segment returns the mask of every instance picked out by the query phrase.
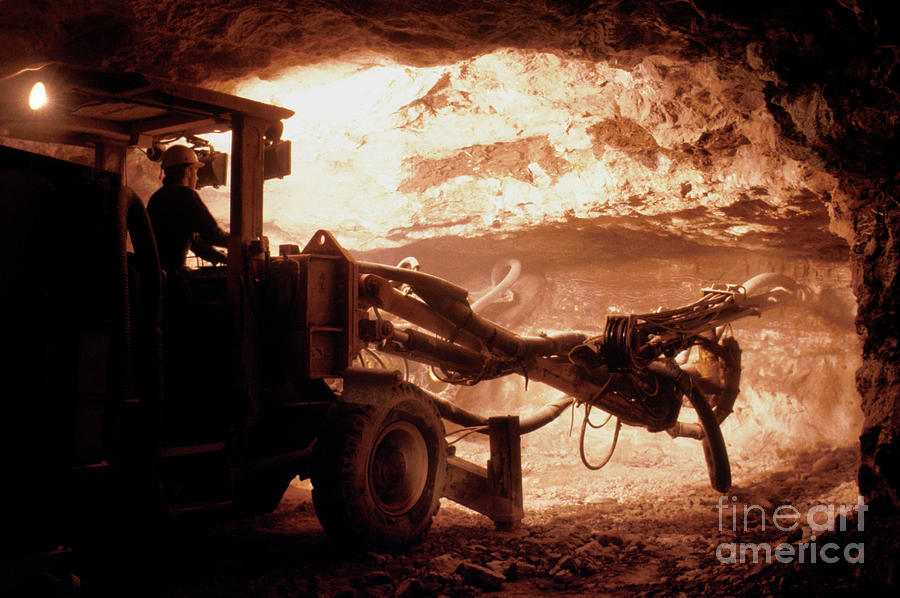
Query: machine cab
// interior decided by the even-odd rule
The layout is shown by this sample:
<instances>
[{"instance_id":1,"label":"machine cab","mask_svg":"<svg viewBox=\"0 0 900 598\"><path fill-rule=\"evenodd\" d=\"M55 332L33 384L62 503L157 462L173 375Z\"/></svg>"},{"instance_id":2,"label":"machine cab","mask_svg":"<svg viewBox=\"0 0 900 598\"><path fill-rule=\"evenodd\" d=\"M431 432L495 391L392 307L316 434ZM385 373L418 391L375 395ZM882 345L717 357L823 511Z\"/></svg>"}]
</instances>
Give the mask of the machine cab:
<instances>
[{"instance_id":1,"label":"machine cab","mask_svg":"<svg viewBox=\"0 0 900 598\"><path fill-rule=\"evenodd\" d=\"M233 502L232 459L236 442L233 430L247 424L249 398L260 372L243 282L254 257L268 253L262 227L263 180L290 174L290 142L281 139L282 121L294 113L288 109L141 74L95 71L56 62L28 68L0 79L0 180L5 190L0 199L0 236L7 267L3 269L2 330L15 355L4 364L0 394L10 432L4 435L3 455L18 455L8 479L21 490L3 510L13 519L5 523L11 545L28 546L30 539L54 536L71 504L138 500L125 480L162 478L166 497L146 500L175 504ZM135 147L157 160L166 142L199 143L205 134L230 131L230 215L227 265L210 273L198 273L192 328L173 327L166 317L166 286L144 202L126 183L127 162ZM225 155L208 150L202 176L214 183L225 183ZM34 509L35 497L49 494L61 503ZM203 396L200 403L181 402L181 398ZM185 488L182 480L197 480L194 488Z\"/></svg>"}]
</instances>

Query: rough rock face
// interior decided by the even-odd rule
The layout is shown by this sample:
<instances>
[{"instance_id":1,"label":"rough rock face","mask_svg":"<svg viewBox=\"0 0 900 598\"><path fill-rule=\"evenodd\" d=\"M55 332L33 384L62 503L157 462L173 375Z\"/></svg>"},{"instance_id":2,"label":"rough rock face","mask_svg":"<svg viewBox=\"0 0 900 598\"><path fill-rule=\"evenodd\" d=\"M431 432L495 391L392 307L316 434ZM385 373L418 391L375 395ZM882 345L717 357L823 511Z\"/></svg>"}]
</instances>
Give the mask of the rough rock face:
<instances>
[{"instance_id":1,"label":"rough rock face","mask_svg":"<svg viewBox=\"0 0 900 598\"><path fill-rule=\"evenodd\" d=\"M0 47L4 72L41 60L76 60L92 65L134 69L223 87L250 75L274 77L284 69L344 56L383 55L400 64L423 67L461 63L500 48L543 53L562 62L586 60L616 68L632 88L639 83L658 94L653 102L621 102L617 110L589 115L573 111L586 142L581 160L622 160L634 175L633 213L647 218L662 215L661 226L673 232L689 228L722 232L738 223L747 243L808 243L804 250L842 252L841 243L825 232L826 220L849 244L858 307L857 326L863 342L863 365L856 375L866 419L861 441L860 489L876 507L900 508L900 383L896 304L898 293L898 131L900 112L897 32L887 19L889 3L839 0L791 5L768 0L721 9L713 2L534 2L527 0L468 2L387 1L293 2L274 0L139 1L127 3L106 0L91 2L9 1L0 4ZM546 130L538 134L481 141L406 166L396 190L415 196L481 169L494 179L550 188L570 170L576 152ZM465 98L464 73L458 69L439 79L409 106L409 118L438 119ZM735 188L708 177L689 178L688 173L712 173L734 165L752 148L764 166ZM689 119L693 108L708 126L679 129L677 118ZM627 218L627 201L604 215ZM466 234L480 234L491 221L487 215ZM666 180L650 197L652 174ZM400 239L415 239L415 230L400 230ZM459 214L432 214L452 223ZM721 84L700 95L700 84ZM698 226L686 227L672 221L674 216ZM627 97L626 85L611 95ZM447 160L465 150L466 160Z\"/></svg>"},{"instance_id":2,"label":"rough rock face","mask_svg":"<svg viewBox=\"0 0 900 598\"><path fill-rule=\"evenodd\" d=\"M271 183L267 192L267 230L281 230L308 239L317 224L339 231L343 241L355 247L395 246L444 234L476 238L490 231L510 233L559 223L607 220L635 230L711 245L738 244L747 248L780 249L814 259L846 259L847 242L829 231L829 211L840 210L848 194L818 160L784 155L778 144L777 124L766 107L762 85L749 68L729 68L713 59L693 60L654 54L639 58L627 69L615 57L592 60L526 49L504 48L446 65L414 68L366 55L343 67L340 80L327 67L293 67L267 81L252 77L236 83L240 94L294 106L299 114L286 124L285 134L299 142L292 180ZM328 199L313 205L298 205L297 197Z\"/></svg>"},{"instance_id":3,"label":"rough rock face","mask_svg":"<svg viewBox=\"0 0 900 598\"><path fill-rule=\"evenodd\" d=\"M897 301L900 285L897 273L900 251L897 246L898 224L897 187L886 198L876 189L869 214L861 214L857 221L858 240L852 249L854 289L859 301L857 326L863 342L864 365L857 371L857 384L866 418L863 432L860 438L863 459L859 477L860 491L879 508L896 508L900 503L900 410L898 402L900 395L900 350L898 346Z\"/></svg>"}]
</instances>

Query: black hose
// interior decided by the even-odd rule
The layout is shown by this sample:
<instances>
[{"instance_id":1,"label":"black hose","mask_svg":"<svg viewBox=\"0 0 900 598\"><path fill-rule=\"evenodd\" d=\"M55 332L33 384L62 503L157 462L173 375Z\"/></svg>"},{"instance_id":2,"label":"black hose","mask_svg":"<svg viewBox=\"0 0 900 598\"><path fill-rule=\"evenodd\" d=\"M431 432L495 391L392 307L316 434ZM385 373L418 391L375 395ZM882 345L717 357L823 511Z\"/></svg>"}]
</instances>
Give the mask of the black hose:
<instances>
[{"instance_id":1,"label":"black hose","mask_svg":"<svg viewBox=\"0 0 900 598\"><path fill-rule=\"evenodd\" d=\"M438 277L411 269L364 262L358 262L359 274L374 274L383 278L410 285L417 294L421 291L427 294L435 294L445 296L457 301L467 302L468 291L463 288Z\"/></svg>"},{"instance_id":2,"label":"black hose","mask_svg":"<svg viewBox=\"0 0 900 598\"><path fill-rule=\"evenodd\" d=\"M437 408L442 418L467 428L471 427L488 426L489 417L468 411L437 395L421 389L432 401ZM521 419L519 426L519 434L524 435L539 429L558 418L575 400L571 397L563 396L555 401L545 405L537 411ZM486 429L478 432L488 434Z\"/></svg>"},{"instance_id":3,"label":"black hose","mask_svg":"<svg viewBox=\"0 0 900 598\"><path fill-rule=\"evenodd\" d=\"M157 425L162 397L163 356L161 323L162 315L162 274L154 234L144 205L135 192L126 186L120 190L117 207L117 237L119 264L119 307L116 355L118 359L116 393L110 397L115 404L110 404L104 428L108 432L119 412L119 402L129 398L133 387L140 386L144 391L140 397L148 402L152 416L148 417L148 427ZM134 290L130 288L127 245L129 234L134 248L135 265L140 281L138 303L141 311L132 314L131 295ZM118 443L125 439L106 436L103 443ZM136 371L137 362L141 364L141 377ZM107 444L109 449L116 450L113 445Z\"/></svg>"},{"instance_id":4,"label":"black hose","mask_svg":"<svg viewBox=\"0 0 900 598\"><path fill-rule=\"evenodd\" d=\"M574 402L573 398L564 395L556 401L545 405L539 410L520 420L520 434L526 434L536 430L546 425L560 416Z\"/></svg>"},{"instance_id":5,"label":"black hose","mask_svg":"<svg viewBox=\"0 0 900 598\"><path fill-rule=\"evenodd\" d=\"M730 464L720 426L706 398L700 390L694 387L689 375L672 361L656 360L647 365L647 370L672 380L688 398L697 414L703 434L700 439L703 444L703 448L712 487L721 492L727 491L731 484ZM677 430L679 423L671 429Z\"/></svg>"},{"instance_id":6,"label":"black hose","mask_svg":"<svg viewBox=\"0 0 900 598\"><path fill-rule=\"evenodd\" d=\"M154 234L150 220L142 201L133 190L126 188L122 193L128 197L124 223L130 236L135 252L136 265L139 270L141 279L141 313L131 315L131 333L135 330L134 316L138 317L138 327L144 335L141 340L148 352L140 357L146 360L146 369L149 373L149 399L155 402L162 401L163 352L162 329L161 331L163 298L162 281L162 271Z\"/></svg>"},{"instance_id":7,"label":"black hose","mask_svg":"<svg viewBox=\"0 0 900 598\"><path fill-rule=\"evenodd\" d=\"M419 390L427 395L437 408L442 418L467 428L488 425L488 417L470 412L445 399L438 396L424 389L420 388Z\"/></svg>"},{"instance_id":8,"label":"black hose","mask_svg":"<svg viewBox=\"0 0 900 598\"><path fill-rule=\"evenodd\" d=\"M690 397L693 390L693 384L689 374L676 365L674 362L666 360L655 360L646 365L646 369L651 372L660 375L673 381L676 385L686 396Z\"/></svg>"}]
</instances>

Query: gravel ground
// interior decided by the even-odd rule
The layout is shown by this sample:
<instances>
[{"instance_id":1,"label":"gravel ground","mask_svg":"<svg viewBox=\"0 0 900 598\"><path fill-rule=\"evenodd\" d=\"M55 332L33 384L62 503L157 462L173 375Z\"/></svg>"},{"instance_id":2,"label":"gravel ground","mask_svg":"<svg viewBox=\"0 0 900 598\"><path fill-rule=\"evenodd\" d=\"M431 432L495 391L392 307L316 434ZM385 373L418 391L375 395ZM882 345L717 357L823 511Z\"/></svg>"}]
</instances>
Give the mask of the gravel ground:
<instances>
[{"instance_id":1,"label":"gravel ground","mask_svg":"<svg viewBox=\"0 0 900 598\"><path fill-rule=\"evenodd\" d=\"M331 546L316 521L308 484L295 480L275 513L182 535L153 557L121 569L118 581L103 589L85 584L85 593L171 597L320 596L360 597L481 596L645 595L649 596L782 594L792 588L839 593L856 584L852 569L842 561L834 566L771 562L722 563L716 555L729 555L720 546L748 542L771 544L809 542L812 531L805 517L791 533L776 529L771 518L777 506L792 505L803 515L814 505L856 504L857 447L734 458L735 486L722 501L730 507L716 508L721 496L708 487L698 446L679 447L666 438L673 450L666 454L659 449L665 442L648 441L620 453L602 472L587 472L574 455L561 449L534 454L547 443L540 438L522 447L527 466L524 479L526 515L520 531L498 532L487 518L445 500L425 541L403 553L367 553L348 556ZM477 441L468 447L474 461L482 449ZM744 525L743 505L756 505Z\"/></svg>"}]
</instances>

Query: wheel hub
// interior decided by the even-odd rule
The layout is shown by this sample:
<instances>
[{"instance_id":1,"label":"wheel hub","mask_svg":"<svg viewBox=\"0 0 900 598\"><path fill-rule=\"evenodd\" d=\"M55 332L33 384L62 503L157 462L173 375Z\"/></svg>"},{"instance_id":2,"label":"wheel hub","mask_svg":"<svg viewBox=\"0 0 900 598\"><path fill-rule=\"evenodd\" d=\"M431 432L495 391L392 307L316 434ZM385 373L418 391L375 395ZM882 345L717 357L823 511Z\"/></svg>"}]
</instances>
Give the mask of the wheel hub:
<instances>
[{"instance_id":1,"label":"wheel hub","mask_svg":"<svg viewBox=\"0 0 900 598\"><path fill-rule=\"evenodd\" d=\"M417 427L408 421L397 421L386 426L379 435L374 444L369 463L369 485L376 506L388 515L400 515L412 508L418 501L426 485L428 474L428 452L425 440Z\"/></svg>"}]
</instances>

